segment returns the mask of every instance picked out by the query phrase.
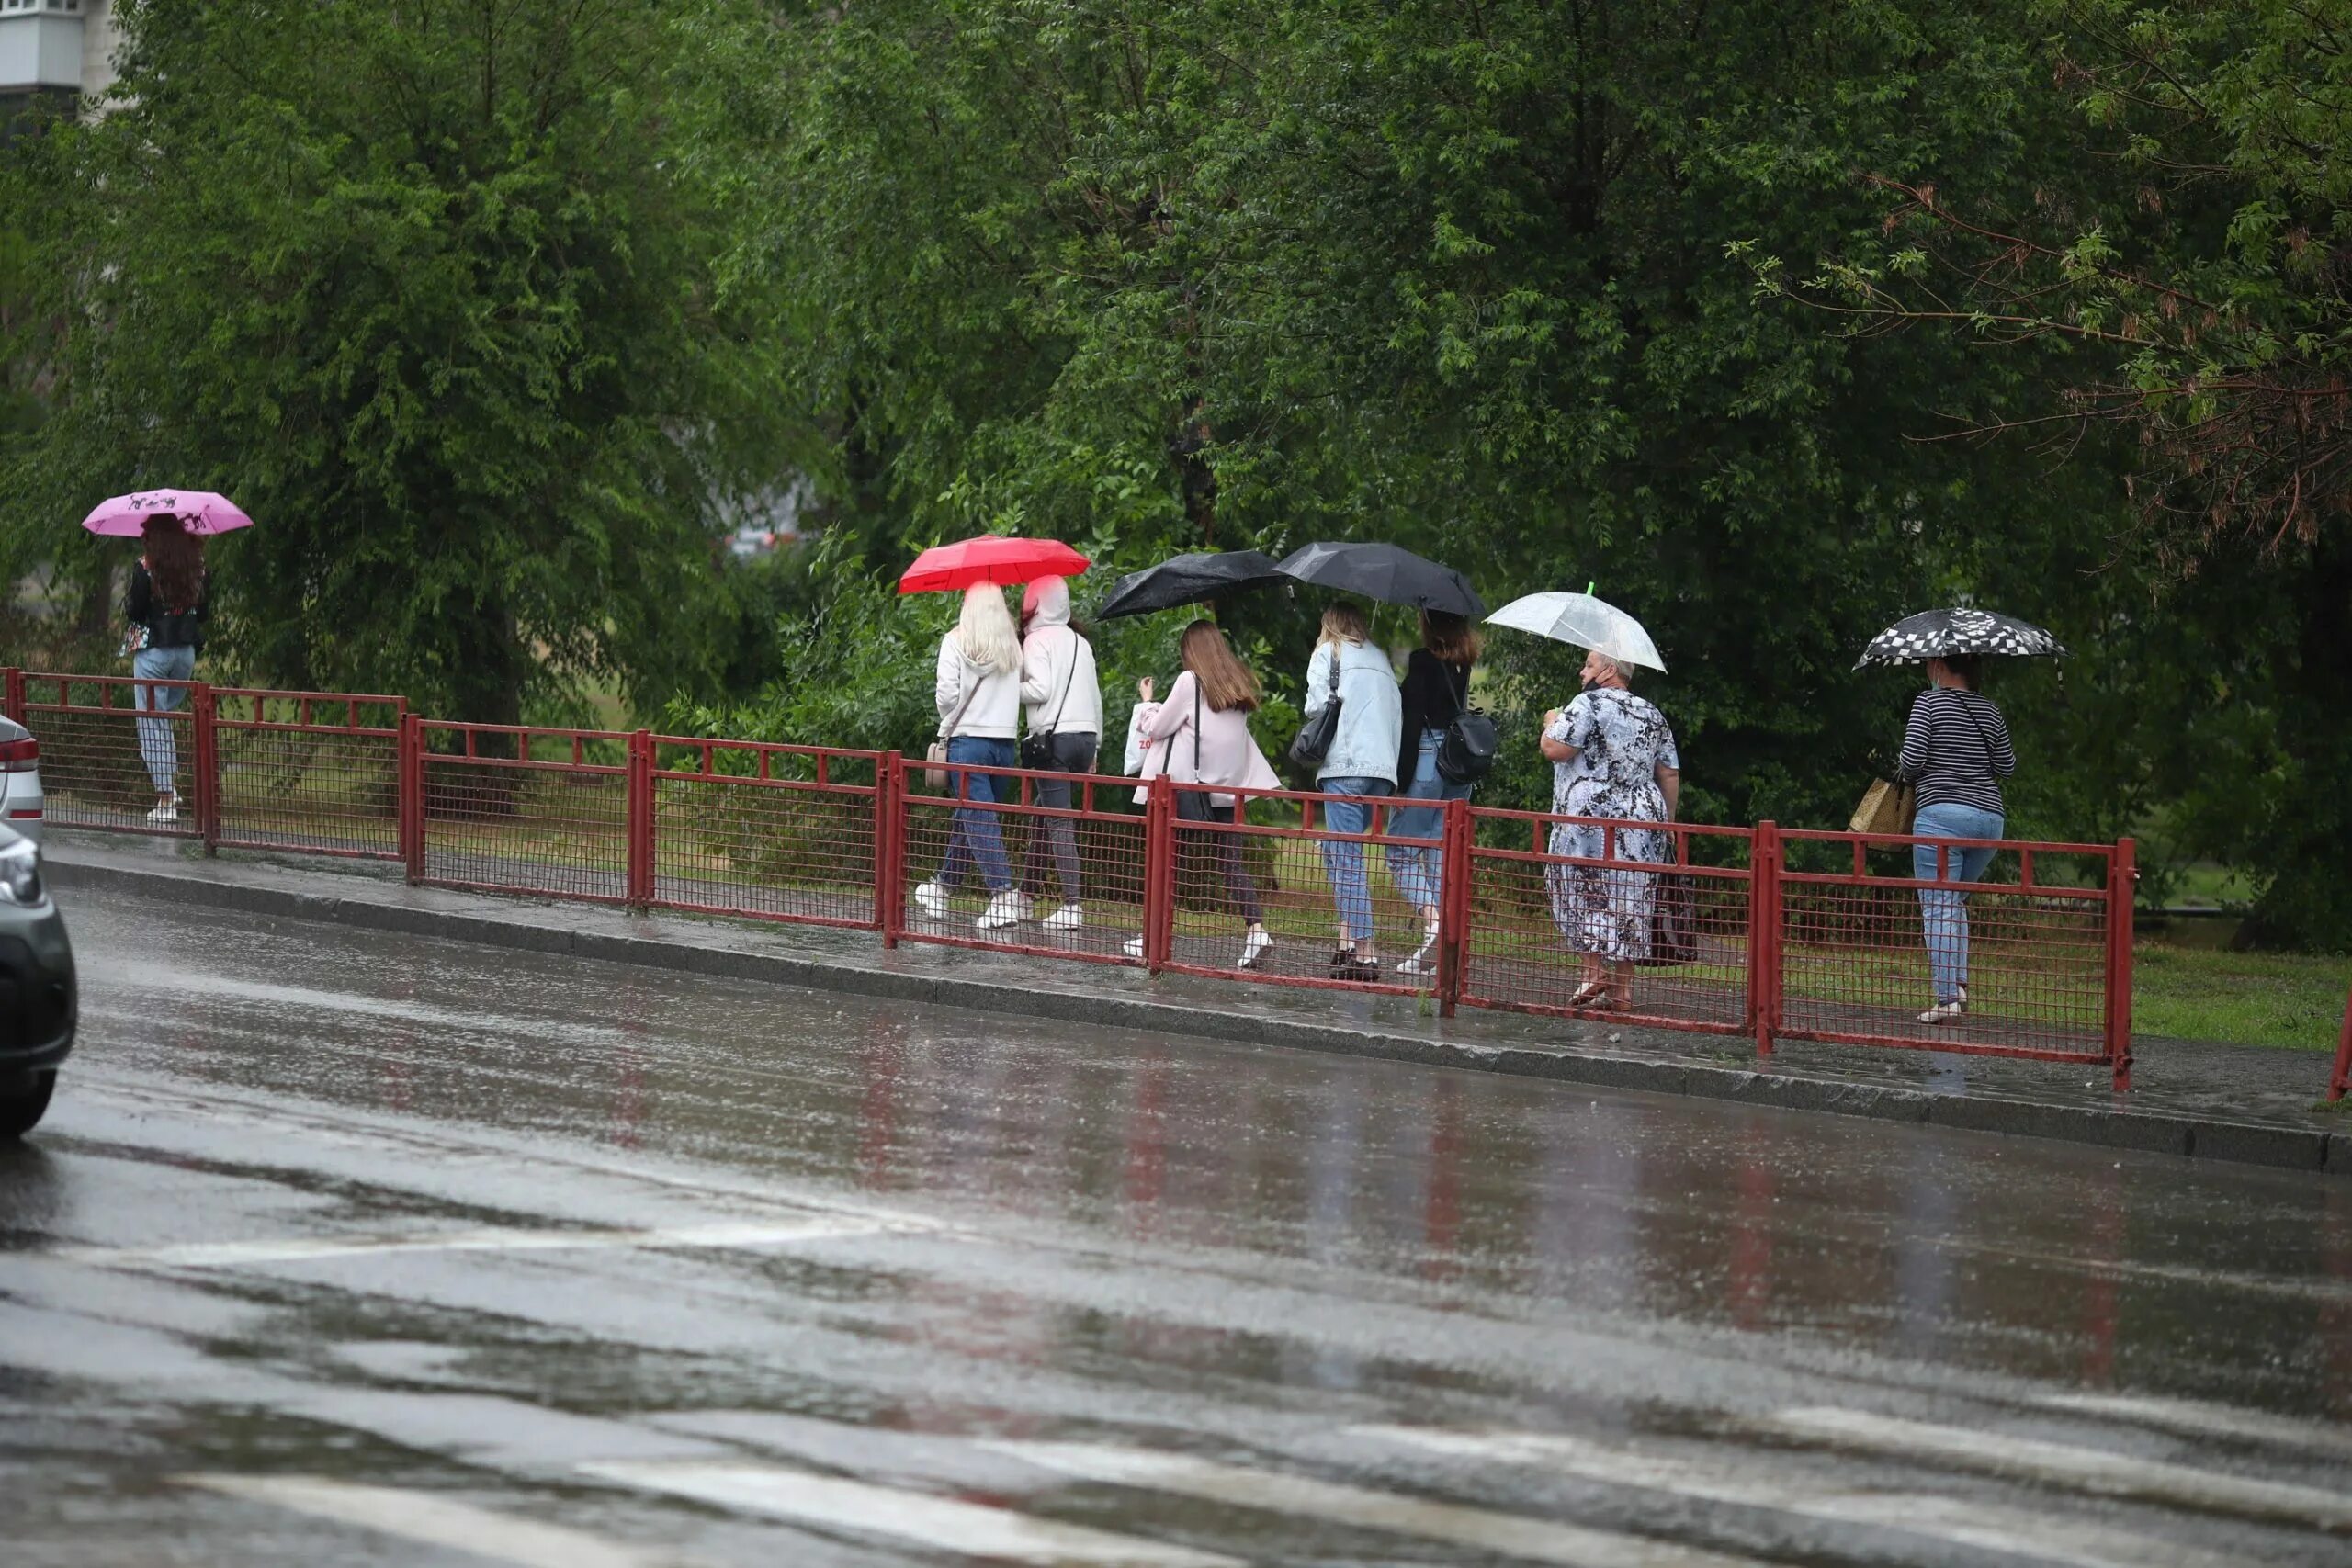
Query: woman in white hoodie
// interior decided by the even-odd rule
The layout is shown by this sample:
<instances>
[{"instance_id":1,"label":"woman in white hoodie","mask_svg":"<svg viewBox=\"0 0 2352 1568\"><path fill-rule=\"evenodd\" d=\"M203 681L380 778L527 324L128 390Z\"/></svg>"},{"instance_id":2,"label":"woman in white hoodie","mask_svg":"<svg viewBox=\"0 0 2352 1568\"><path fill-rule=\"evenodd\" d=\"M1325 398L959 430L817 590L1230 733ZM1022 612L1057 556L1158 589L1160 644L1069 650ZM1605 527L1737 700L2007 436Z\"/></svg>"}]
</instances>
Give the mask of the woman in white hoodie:
<instances>
[{"instance_id":1,"label":"woman in white hoodie","mask_svg":"<svg viewBox=\"0 0 2352 1568\"><path fill-rule=\"evenodd\" d=\"M991 584L967 587L959 625L942 639L936 663L934 697L947 762L999 768L1016 765L1015 728L1021 685L1021 650L1001 589ZM967 807L955 811L948 849L936 876L915 888L914 899L925 916L940 920L949 913L949 891L976 868L991 898L977 923L982 930L1009 925L1019 918L1017 895L995 811ZM991 803L999 799L997 776L952 772L958 799Z\"/></svg>"},{"instance_id":2,"label":"woman in white hoodie","mask_svg":"<svg viewBox=\"0 0 2352 1568\"><path fill-rule=\"evenodd\" d=\"M1089 640L1071 625L1067 579L1052 576L1030 582L1023 595L1021 695L1026 709L1027 765L1060 773L1088 773L1094 771L1102 729L1102 702L1094 657ZM1041 827L1057 872L1062 902L1042 923L1048 930L1075 930L1084 923L1075 820L1065 816L1044 818ZM1033 910L1035 897L1043 893L1046 869L1033 836L1018 900L1023 919ZM1039 781L1034 796L1040 807L1065 810L1073 807L1073 784L1065 777Z\"/></svg>"}]
</instances>

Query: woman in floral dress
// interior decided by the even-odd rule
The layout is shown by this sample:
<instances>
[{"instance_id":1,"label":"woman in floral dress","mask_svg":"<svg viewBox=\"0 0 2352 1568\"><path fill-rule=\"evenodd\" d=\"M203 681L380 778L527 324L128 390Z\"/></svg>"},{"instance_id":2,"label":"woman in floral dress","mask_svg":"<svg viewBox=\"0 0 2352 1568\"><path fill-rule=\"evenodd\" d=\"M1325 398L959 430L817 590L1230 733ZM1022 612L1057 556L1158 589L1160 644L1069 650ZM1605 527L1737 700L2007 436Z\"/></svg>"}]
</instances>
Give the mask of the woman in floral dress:
<instances>
[{"instance_id":1,"label":"woman in floral dress","mask_svg":"<svg viewBox=\"0 0 2352 1568\"><path fill-rule=\"evenodd\" d=\"M1541 750L1555 765L1553 813L1626 823L1671 822L1679 797L1679 762L1672 732L1659 708L1628 690L1628 667L1600 653L1589 653L1580 677L1585 689L1566 709L1547 713ZM1550 864L1545 875L1554 916L1570 949L1584 956L1584 983L1570 999L1572 1005L1603 1011L1629 1009L1634 964L1649 954L1652 916L1659 878L1656 874L1594 865ZM1553 855L1608 859L1611 829L1597 823L1556 823L1548 844ZM1613 859L1666 864L1671 858L1671 835L1656 829L1616 827Z\"/></svg>"}]
</instances>

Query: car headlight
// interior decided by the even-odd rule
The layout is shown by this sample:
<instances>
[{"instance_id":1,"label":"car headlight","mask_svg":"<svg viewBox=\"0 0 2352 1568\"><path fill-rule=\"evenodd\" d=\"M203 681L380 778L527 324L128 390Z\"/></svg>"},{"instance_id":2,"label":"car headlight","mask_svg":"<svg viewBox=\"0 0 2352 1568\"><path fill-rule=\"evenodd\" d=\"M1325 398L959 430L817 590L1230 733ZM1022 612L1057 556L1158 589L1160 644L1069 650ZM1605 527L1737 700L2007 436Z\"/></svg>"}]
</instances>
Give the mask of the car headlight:
<instances>
[{"instance_id":1,"label":"car headlight","mask_svg":"<svg viewBox=\"0 0 2352 1568\"><path fill-rule=\"evenodd\" d=\"M41 903L44 894L37 851L29 844L17 844L0 853L0 897L18 906L31 906Z\"/></svg>"}]
</instances>

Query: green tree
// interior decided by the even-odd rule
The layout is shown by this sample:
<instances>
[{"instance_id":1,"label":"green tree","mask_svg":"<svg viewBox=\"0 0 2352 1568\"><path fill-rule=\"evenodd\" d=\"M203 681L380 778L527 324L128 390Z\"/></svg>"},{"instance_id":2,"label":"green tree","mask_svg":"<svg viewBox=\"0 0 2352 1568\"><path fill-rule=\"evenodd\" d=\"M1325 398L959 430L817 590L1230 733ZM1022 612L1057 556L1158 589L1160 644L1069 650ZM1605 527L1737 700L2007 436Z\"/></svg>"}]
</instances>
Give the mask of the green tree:
<instances>
[{"instance_id":1,"label":"green tree","mask_svg":"<svg viewBox=\"0 0 2352 1568\"><path fill-rule=\"evenodd\" d=\"M695 149L724 87L707 79L698 50L728 11L706 6L691 30L656 7L523 0L396 8L348 0L151 0L123 8L127 51L104 117L17 141L0 170L0 205L28 238L45 296L50 418L7 448L0 533L13 562L56 554L80 511L108 491L163 482L229 491L260 525L219 546L216 572L227 657L258 678L305 685L400 691L461 718L514 720L527 694L597 678L653 696L698 687L718 660L717 498L776 471L782 425L767 389L772 336L755 305L716 277L718 181Z\"/></svg>"}]
</instances>

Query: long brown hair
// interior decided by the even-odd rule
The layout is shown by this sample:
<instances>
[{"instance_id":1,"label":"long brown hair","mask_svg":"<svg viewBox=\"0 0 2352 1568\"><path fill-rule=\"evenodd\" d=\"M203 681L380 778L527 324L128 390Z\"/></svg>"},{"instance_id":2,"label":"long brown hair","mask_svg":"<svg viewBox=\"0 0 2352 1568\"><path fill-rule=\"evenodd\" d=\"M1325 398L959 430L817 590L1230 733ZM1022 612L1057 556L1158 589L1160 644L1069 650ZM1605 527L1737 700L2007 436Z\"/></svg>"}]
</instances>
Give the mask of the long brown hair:
<instances>
[{"instance_id":1,"label":"long brown hair","mask_svg":"<svg viewBox=\"0 0 2352 1568\"><path fill-rule=\"evenodd\" d=\"M149 516L142 524L144 558L157 597L166 613L179 615L197 609L204 595L203 539L190 533L176 516Z\"/></svg>"},{"instance_id":2,"label":"long brown hair","mask_svg":"<svg viewBox=\"0 0 2352 1568\"><path fill-rule=\"evenodd\" d=\"M1221 712L1236 708L1252 712L1260 704L1261 694L1256 679L1235 655L1215 622L1201 619L1189 626L1182 636L1180 649L1182 666L1194 676L1204 699L1212 709Z\"/></svg>"},{"instance_id":3,"label":"long brown hair","mask_svg":"<svg viewBox=\"0 0 2352 1568\"><path fill-rule=\"evenodd\" d=\"M1465 617L1442 611L1425 609L1419 614L1425 649L1442 662L1466 667L1476 662L1483 646L1477 633Z\"/></svg>"}]
</instances>

